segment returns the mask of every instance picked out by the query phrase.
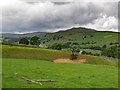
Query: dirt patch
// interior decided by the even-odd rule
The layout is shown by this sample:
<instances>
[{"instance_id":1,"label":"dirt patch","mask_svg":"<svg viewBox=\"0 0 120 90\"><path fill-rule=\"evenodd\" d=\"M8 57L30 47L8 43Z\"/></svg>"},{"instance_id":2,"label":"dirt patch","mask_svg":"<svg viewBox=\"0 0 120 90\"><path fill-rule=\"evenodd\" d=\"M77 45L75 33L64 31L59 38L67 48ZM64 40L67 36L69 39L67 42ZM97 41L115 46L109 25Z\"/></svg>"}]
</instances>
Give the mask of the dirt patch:
<instances>
[{"instance_id":1,"label":"dirt patch","mask_svg":"<svg viewBox=\"0 0 120 90\"><path fill-rule=\"evenodd\" d=\"M52 62L57 63L72 63L79 64L87 62L86 61L86 59L73 60L67 59L63 59L59 58L61 59L57 59Z\"/></svg>"}]
</instances>

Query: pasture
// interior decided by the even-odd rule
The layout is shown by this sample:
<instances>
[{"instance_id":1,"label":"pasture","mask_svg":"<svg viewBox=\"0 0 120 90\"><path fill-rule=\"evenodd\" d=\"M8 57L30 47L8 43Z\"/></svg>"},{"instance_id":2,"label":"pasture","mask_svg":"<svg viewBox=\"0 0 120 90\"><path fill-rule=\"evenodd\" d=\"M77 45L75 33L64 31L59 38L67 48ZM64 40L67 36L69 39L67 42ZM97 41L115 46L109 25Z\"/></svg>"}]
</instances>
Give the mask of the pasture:
<instances>
[{"instance_id":1,"label":"pasture","mask_svg":"<svg viewBox=\"0 0 120 90\"><path fill-rule=\"evenodd\" d=\"M82 64L69 64L61 63L57 64L52 62L40 60L21 59L12 59L3 58L3 87L12 88L18 88L16 87L25 88L117 88L118 86L118 68L113 66L105 65L100 65ZM26 81L21 79L23 77L27 77L33 80L46 80L46 79L54 80L57 82L42 82L42 85L38 84L30 83Z\"/></svg>"},{"instance_id":2,"label":"pasture","mask_svg":"<svg viewBox=\"0 0 120 90\"><path fill-rule=\"evenodd\" d=\"M3 58L2 59L2 69L3 71L2 76L3 84L3 88L49 88L117 88L118 86L118 70L117 61L115 60L112 61L108 59L102 58L96 56L84 55L79 55L78 59L86 59L86 63L82 64L59 63L55 63L52 61L58 58L69 58L69 52L60 51L56 50L45 49L37 48L31 48L27 47L13 46L3 45L1 49ZM30 82L27 81L22 79L22 77L26 77L32 80L55 80L55 82L41 82L42 85Z\"/></svg>"}]
</instances>

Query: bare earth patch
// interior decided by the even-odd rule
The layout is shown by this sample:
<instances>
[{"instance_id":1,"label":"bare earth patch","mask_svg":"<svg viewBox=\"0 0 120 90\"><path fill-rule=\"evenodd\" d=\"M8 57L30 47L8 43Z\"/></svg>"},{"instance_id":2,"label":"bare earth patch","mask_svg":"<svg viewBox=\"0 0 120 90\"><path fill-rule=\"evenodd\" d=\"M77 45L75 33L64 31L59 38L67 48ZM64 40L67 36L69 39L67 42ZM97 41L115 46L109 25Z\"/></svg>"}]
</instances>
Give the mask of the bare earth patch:
<instances>
[{"instance_id":1,"label":"bare earth patch","mask_svg":"<svg viewBox=\"0 0 120 90\"><path fill-rule=\"evenodd\" d=\"M52 62L57 63L70 63L79 64L87 62L86 61L86 59L73 60L67 59L62 59L60 58L55 60Z\"/></svg>"}]
</instances>

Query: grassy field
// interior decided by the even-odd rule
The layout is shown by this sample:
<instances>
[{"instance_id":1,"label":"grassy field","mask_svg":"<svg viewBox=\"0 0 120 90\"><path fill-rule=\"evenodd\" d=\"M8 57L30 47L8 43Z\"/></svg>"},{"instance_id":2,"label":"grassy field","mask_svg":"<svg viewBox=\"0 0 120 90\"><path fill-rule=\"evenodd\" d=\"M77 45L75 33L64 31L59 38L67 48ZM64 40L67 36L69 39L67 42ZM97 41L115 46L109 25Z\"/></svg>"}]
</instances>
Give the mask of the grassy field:
<instances>
[{"instance_id":1,"label":"grassy field","mask_svg":"<svg viewBox=\"0 0 120 90\"><path fill-rule=\"evenodd\" d=\"M11 46L6 45L2 46L2 55L4 59L4 57L7 58L22 58L26 59L24 58L33 59L46 60L50 61L51 59L51 61L57 58L63 58L67 57L65 58L69 57L69 53L56 50L45 49L39 48L32 48L26 47L12 46Z\"/></svg>"},{"instance_id":2,"label":"grassy field","mask_svg":"<svg viewBox=\"0 0 120 90\"><path fill-rule=\"evenodd\" d=\"M66 63L61 64L57 64L52 62L40 60L21 59L13 59L3 58L3 87L12 88L18 88L16 87L23 88L117 88L118 86L118 68L113 66L105 65L100 65L82 64L64 64ZM32 83L28 83L28 82L21 79L24 75L25 76L33 80L40 80L49 79L56 80L56 82L43 82L42 85Z\"/></svg>"},{"instance_id":3,"label":"grassy field","mask_svg":"<svg viewBox=\"0 0 120 90\"><path fill-rule=\"evenodd\" d=\"M39 48L33 48L25 47L15 46L3 45L2 48L2 57L5 58L11 58L26 59L34 59L41 60L52 61L59 58L68 58L70 57L70 53L68 52L56 50L45 49ZM89 64L93 64L108 65L112 65L117 66L117 62L119 61L113 60L112 61L110 60L105 58L101 58L96 56L86 55L80 55L79 54L78 59L86 59L86 63Z\"/></svg>"},{"instance_id":4,"label":"grassy field","mask_svg":"<svg viewBox=\"0 0 120 90\"><path fill-rule=\"evenodd\" d=\"M118 72L117 61L115 60L111 60L95 56L85 55L79 55L79 59L82 58L86 59L86 63L84 64L75 64L59 63L59 64L52 62L54 59L61 58L68 58L70 54L69 52L60 51L56 50L45 49L37 48L31 48L27 47L13 46L3 45L1 49L0 50L2 50L2 54L3 58L2 57L3 74L2 72L3 80L3 87L6 88L18 88L16 87L25 88L117 88L118 86ZM23 77L23 76L33 80L38 80L49 79L56 80L56 82L42 82L42 85L31 83L30 83L20 78Z\"/></svg>"}]
</instances>

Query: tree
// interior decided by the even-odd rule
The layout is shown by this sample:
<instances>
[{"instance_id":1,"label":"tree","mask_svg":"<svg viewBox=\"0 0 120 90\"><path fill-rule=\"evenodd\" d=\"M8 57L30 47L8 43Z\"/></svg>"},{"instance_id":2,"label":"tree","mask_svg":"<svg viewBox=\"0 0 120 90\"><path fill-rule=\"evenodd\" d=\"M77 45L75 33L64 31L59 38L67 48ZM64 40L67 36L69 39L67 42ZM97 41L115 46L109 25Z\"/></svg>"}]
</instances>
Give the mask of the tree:
<instances>
[{"instance_id":1,"label":"tree","mask_svg":"<svg viewBox=\"0 0 120 90\"><path fill-rule=\"evenodd\" d=\"M54 43L51 47L53 49L61 50L62 49L62 45L58 43Z\"/></svg>"},{"instance_id":2,"label":"tree","mask_svg":"<svg viewBox=\"0 0 120 90\"><path fill-rule=\"evenodd\" d=\"M109 47L105 49L101 52L101 56L102 55L106 56L120 59L120 47L116 45Z\"/></svg>"},{"instance_id":3,"label":"tree","mask_svg":"<svg viewBox=\"0 0 120 90\"><path fill-rule=\"evenodd\" d=\"M108 46L104 45L103 44L102 49L104 49Z\"/></svg>"},{"instance_id":4,"label":"tree","mask_svg":"<svg viewBox=\"0 0 120 90\"><path fill-rule=\"evenodd\" d=\"M92 37L93 37L93 35L89 36Z\"/></svg>"},{"instance_id":5,"label":"tree","mask_svg":"<svg viewBox=\"0 0 120 90\"><path fill-rule=\"evenodd\" d=\"M26 38L22 38L21 40L20 38L19 44L24 44L28 45L29 43L29 42Z\"/></svg>"},{"instance_id":6,"label":"tree","mask_svg":"<svg viewBox=\"0 0 120 90\"><path fill-rule=\"evenodd\" d=\"M80 51L80 49L78 48L75 50L78 54Z\"/></svg>"},{"instance_id":7,"label":"tree","mask_svg":"<svg viewBox=\"0 0 120 90\"><path fill-rule=\"evenodd\" d=\"M40 41L39 43L39 37L37 36L33 36L30 40L30 44L33 45L39 45Z\"/></svg>"},{"instance_id":8,"label":"tree","mask_svg":"<svg viewBox=\"0 0 120 90\"><path fill-rule=\"evenodd\" d=\"M71 52L70 57L71 60L77 59L78 55L77 56L78 50L78 49L76 45L73 45L71 46L70 47Z\"/></svg>"},{"instance_id":9,"label":"tree","mask_svg":"<svg viewBox=\"0 0 120 90\"><path fill-rule=\"evenodd\" d=\"M69 48L71 44L71 42L66 42L68 43L64 43L62 46L62 48L65 48L63 49L68 48Z\"/></svg>"}]
</instances>

